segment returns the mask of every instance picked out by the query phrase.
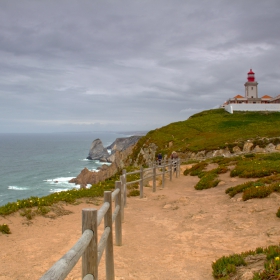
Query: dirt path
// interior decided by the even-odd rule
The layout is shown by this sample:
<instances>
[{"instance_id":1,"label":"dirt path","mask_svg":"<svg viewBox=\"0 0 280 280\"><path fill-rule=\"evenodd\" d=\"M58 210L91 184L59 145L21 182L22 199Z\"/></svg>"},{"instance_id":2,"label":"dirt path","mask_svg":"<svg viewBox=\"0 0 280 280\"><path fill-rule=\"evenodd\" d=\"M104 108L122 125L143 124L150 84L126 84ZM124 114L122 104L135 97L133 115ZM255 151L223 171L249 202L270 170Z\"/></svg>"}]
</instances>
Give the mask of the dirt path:
<instances>
[{"instance_id":1,"label":"dirt path","mask_svg":"<svg viewBox=\"0 0 280 280\"><path fill-rule=\"evenodd\" d=\"M167 181L164 189L157 189L157 193L152 193L151 188L144 188L145 198L141 199L134 197L129 198L125 212L125 221L123 225L123 247L114 246L116 280L168 280L173 279L204 280L213 279L211 266L212 262L221 256L253 249L260 246L277 245L280 240L280 220L275 214L280 204L280 196L276 194L264 199L250 200L246 202L241 201L240 195L231 199L225 193L226 188L239 184L248 180L231 178L228 173L220 176L222 183L215 188L201 191L197 191L193 188L199 178L182 175L171 182ZM65 208L71 210L72 214L52 219L36 217L32 224L27 225L24 219L17 214L10 216L6 219L0 218L0 224L5 223L9 224L12 231L11 235L0 235L0 280L21 279L38 279L56 261L71 248L81 235L81 209L92 205L85 202L77 206L66 206ZM81 279L81 263L79 263L66 279ZM104 263L101 262L99 280L105 279L104 272Z\"/></svg>"}]
</instances>

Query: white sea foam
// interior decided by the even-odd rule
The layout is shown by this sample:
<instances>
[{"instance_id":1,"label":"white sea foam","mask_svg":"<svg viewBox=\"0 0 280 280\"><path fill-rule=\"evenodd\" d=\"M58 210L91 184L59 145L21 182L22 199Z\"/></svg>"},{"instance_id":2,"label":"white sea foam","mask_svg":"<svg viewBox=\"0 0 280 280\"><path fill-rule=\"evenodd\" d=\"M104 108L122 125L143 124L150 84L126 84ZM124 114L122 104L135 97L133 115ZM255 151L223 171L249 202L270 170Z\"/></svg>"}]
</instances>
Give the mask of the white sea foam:
<instances>
[{"instance_id":1,"label":"white sea foam","mask_svg":"<svg viewBox=\"0 0 280 280\"><path fill-rule=\"evenodd\" d=\"M28 188L26 187L10 186L8 186L8 189L13 190L21 190L19 191L24 190L28 190Z\"/></svg>"},{"instance_id":2,"label":"white sea foam","mask_svg":"<svg viewBox=\"0 0 280 280\"><path fill-rule=\"evenodd\" d=\"M68 183L68 189L67 187L65 188L59 188L49 189L51 190L48 192L53 193L64 191L67 191L73 189L80 189L80 186L78 185L76 185L72 183ZM90 188L91 186L91 184L87 184L86 188Z\"/></svg>"},{"instance_id":3,"label":"white sea foam","mask_svg":"<svg viewBox=\"0 0 280 280\"><path fill-rule=\"evenodd\" d=\"M50 184L54 184L69 183L67 182L74 178L76 177L58 177L60 178L50 179L45 180L43 181L50 183Z\"/></svg>"}]
</instances>

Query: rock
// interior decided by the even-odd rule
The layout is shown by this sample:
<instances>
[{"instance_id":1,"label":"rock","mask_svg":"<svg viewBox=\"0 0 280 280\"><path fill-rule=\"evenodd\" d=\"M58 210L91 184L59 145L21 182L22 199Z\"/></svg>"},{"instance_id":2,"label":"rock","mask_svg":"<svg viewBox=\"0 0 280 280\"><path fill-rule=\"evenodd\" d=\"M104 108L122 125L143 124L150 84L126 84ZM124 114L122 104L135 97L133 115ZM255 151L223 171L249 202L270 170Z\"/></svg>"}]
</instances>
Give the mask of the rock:
<instances>
[{"instance_id":1,"label":"rock","mask_svg":"<svg viewBox=\"0 0 280 280\"><path fill-rule=\"evenodd\" d=\"M91 147L89 151L89 155L88 155L87 159L92 160L96 160L105 159L110 156L106 148L105 149L100 139L95 139L92 143Z\"/></svg>"},{"instance_id":2,"label":"rock","mask_svg":"<svg viewBox=\"0 0 280 280\"><path fill-rule=\"evenodd\" d=\"M243 152L247 153L250 152L253 145L253 143L249 142L248 142L244 144L243 148Z\"/></svg>"},{"instance_id":3,"label":"rock","mask_svg":"<svg viewBox=\"0 0 280 280\"><path fill-rule=\"evenodd\" d=\"M265 148L265 151L270 152L276 151L275 150L275 145L274 145L272 143L268 144Z\"/></svg>"},{"instance_id":4,"label":"rock","mask_svg":"<svg viewBox=\"0 0 280 280\"><path fill-rule=\"evenodd\" d=\"M196 156L197 159L201 159L205 158L205 151L201 151L197 153Z\"/></svg>"},{"instance_id":5,"label":"rock","mask_svg":"<svg viewBox=\"0 0 280 280\"><path fill-rule=\"evenodd\" d=\"M171 204L167 204L166 205L165 204L163 208L165 209L168 209L172 207L172 205Z\"/></svg>"},{"instance_id":6,"label":"rock","mask_svg":"<svg viewBox=\"0 0 280 280\"><path fill-rule=\"evenodd\" d=\"M227 183L224 181L220 181L218 184L218 186L225 185Z\"/></svg>"},{"instance_id":7,"label":"rock","mask_svg":"<svg viewBox=\"0 0 280 280\"><path fill-rule=\"evenodd\" d=\"M276 145L275 149L279 151L280 149L280 144Z\"/></svg>"},{"instance_id":8,"label":"rock","mask_svg":"<svg viewBox=\"0 0 280 280\"><path fill-rule=\"evenodd\" d=\"M109 149L111 149L111 154L113 154L117 151L123 151L127 149L129 147L136 144L137 142L142 136L129 136L131 137L118 138L110 145L106 148Z\"/></svg>"},{"instance_id":9,"label":"rock","mask_svg":"<svg viewBox=\"0 0 280 280\"><path fill-rule=\"evenodd\" d=\"M233 153L238 154L240 154L242 152L240 148L238 146L234 146L236 147L233 147Z\"/></svg>"},{"instance_id":10,"label":"rock","mask_svg":"<svg viewBox=\"0 0 280 280\"><path fill-rule=\"evenodd\" d=\"M252 151L252 152L257 153L264 153L265 151L265 149L261 148L257 145Z\"/></svg>"},{"instance_id":11,"label":"rock","mask_svg":"<svg viewBox=\"0 0 280 280\"><path fill-rule=\"evenodd\" d=\"M214 151L213 156L214 157L221 156L225 157L229 157L231 154L228 148L224 148L226 149L222 149Z\"/></svg>"}]
</instances>

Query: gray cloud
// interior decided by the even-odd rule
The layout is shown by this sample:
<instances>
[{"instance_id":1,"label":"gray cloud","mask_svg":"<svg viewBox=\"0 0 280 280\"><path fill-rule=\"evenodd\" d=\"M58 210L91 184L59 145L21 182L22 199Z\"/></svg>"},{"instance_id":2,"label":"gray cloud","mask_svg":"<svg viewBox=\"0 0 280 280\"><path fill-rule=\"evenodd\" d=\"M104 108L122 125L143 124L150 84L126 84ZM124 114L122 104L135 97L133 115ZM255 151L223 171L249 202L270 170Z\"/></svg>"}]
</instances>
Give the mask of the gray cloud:
<instances>
[{"instance_id":1,"label":"gray cloud","mask_svg":"<svg viewBox=\"0 0 280 280\"><path fill-rule=\"evenodd\" d=\"M178 0L105 1L65 0L59 1L12 0L0 2L0 132L26 132L102 130L148 130L165 125L171 122L183 120L199 111L216 107L232 96L244 93L244 85L248 70L253 67L259 86L259 95L279 95L280 78L279 53L280 36L278 30L280 23L280 4L278 0L263 1L259 0L237 1L231 2L219 0L210 1Z\"/></svg>"}]
</instances>

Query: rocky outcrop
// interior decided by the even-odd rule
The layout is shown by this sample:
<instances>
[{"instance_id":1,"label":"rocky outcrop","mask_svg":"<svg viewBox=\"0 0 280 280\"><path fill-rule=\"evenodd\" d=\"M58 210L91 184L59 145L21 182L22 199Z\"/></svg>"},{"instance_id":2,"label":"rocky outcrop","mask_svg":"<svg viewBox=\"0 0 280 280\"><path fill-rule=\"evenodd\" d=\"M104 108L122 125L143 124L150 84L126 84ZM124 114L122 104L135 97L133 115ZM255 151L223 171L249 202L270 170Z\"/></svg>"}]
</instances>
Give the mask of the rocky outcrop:
<instances>
[{"instance_id":1,"label":"rocky outcrop","mask_svg":"<svg viewBox=\"0 0 280 280\"><path fill-rule=\"evenodd\" d=\"M131 153L134 146L135 145L132 145L126 149L122 151L116 151L114 154L114 160L111 165L102 165L98 172L88 170L87 168L84 168L81 172L77 177L70 180L69 182L72 183L78 184L82 187L81 188L86 186L88 184L95 184L99 182L103 181L111 177L124 168L125 165L129 165L131 163L129 159L128 158Z\"/></svg>"},{"instance_id":2,"label":"rocky outcrop","mask_svg":"<svg viewBox=\"0 0 280 280\"><path fill-rule=\"evenodd\" d=\"M101 140L100 139L96 139L92 142L87 159L92 160L96 160L107 161L107 159L110 155L107 150L103 145Z\"/></svg>"},{"instance_id":3,"label":"rocky outcrop","mask_svg":"<svg viewBox=\"0 0 280 280\"><path fill-rule=\"evenodd\" d=\"M111 162L111 163L115 161L115 153L118 151L122 152L126 150L130 147L136 144L137 142L142 136L130 136L132 137L117 138L111 145L106 148L103 145L101 140L99 139L95 139L92 143L87 159L94 160L99 160L103 162ZM111 154L109 154L107 149L111 149Z\"/></svg>"},{"instance_id":4,"label":"rocky outcrop","mask_svg":"<svg viewBox=\"0 0 280 280\"><path fill-rule=\"evenodd\" d=\"M108 145L107 149L111 149L111 154L115 153L117 151L123 151L127 149L129 147L136 144L136 142L143 136L129 136L131 137L117 138L109 147Z\"/></svg>"}]
</instances>

